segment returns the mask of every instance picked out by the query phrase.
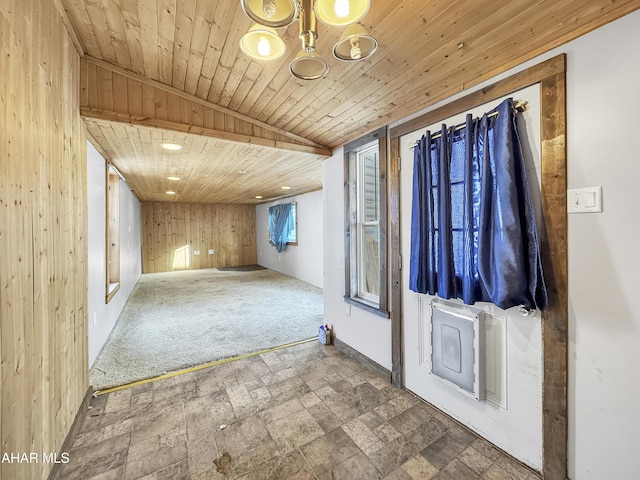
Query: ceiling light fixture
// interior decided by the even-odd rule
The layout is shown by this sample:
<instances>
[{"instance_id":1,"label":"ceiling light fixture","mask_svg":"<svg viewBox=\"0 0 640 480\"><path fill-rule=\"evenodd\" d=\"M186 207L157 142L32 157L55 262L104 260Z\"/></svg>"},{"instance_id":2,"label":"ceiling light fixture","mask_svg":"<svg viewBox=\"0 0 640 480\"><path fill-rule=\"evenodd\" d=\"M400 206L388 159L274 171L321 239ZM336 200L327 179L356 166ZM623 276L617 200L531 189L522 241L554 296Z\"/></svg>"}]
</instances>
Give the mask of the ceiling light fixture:
<instances>
[{"instance_id":1,"label":"ceiling light fixture","mask_svg":"<svg viewBox=\"0 0 640 480\"><path fill-rule=\"evenodd\" d=\"M261 195L256 195L255 198L257 199L261 199L264 197Z\"/></svg>"},{"instance_id":2,"label":"ceiling light fixture","mask_svg":"<svg viewBox=\"0 0 640 480\"><path fill-rule=\"evenodd\" d=\"M171 181L177 181L181 180L181 178L176 176L167 176L166 178Z\"/></svg>"},{"instance_id":3,"label":"ceiling light fixture","mask_svg":"<svg viewBox=\"0 0 640 480\"><path fill-rule=\"evenodd\" d=\"M285 42L278 35L274 28L283 28L292 24L297 18L299 23L299 38L303 47L290 63L289 70L294 77L304 80L313 80L323 78L328 73L329 65L316 51L316 44L318 39L317 20L331 27L340 27L349 26L333 48L333 55L339 60L351 62L367 58L376 51L378 43L358 22L369 12L371 0L239 0L244 12L256 24L240 39L240 47L245 54L257 60L273 60L279 58L284 54L286 47Z\"/></svg>"},{"instance_id":4,"label":"ceiling light fixture","mask_svg":"<svg viewBox=\"0 0 640 480\"><path fill-rule=\"evenodd\" d=\"M173 191L166 191L166 194L170 195L174 195L177 193Z\"/></svg>"},{"instance_id":5,"label":"ceiling light fixture","mask_svg":"<svg viewBox=\"0 0 640 480\"><path fill-rule=\"evenodd\" d=\"M293 187L287 186L282 186L281 189L285 190L289 190Z\"/></svg>"},{"instance_id":6,"label":"ceiling light fixture","mask_svg":"<svg viewBox=\"0 0 640 480\"><path fill-rule=\"evenodd\" d=\"M171 142L165 142L160 144L160 146L164 149L168 150L175 151L181 150L184 146Z\"/></svg>"}]
</instances>

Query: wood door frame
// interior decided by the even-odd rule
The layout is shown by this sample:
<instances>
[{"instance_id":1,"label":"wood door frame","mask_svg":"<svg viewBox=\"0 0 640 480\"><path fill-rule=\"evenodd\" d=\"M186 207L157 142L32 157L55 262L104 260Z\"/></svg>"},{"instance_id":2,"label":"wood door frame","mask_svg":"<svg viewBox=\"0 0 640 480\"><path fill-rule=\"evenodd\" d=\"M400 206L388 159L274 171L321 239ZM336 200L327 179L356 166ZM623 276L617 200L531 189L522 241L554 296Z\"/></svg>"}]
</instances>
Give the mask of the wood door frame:
<instances>
[{"instance_id":1,"label":"wood door frame","mask_svg":"<svg viewBox=\"0 0 640 480\"><path fill-rule=\"evenodd\" d=\"M567 405L568 361L568 281L566 197L567 183L566 126L566 55L562 54L548 60L390 129L389 133L390 149L389 170L390 258L391 278L390 313L392 332L392 383L397 386L403 386L402 311L400 229L400 137L452 116L533 85L540 84L541 117L541 192L543 216L540 237L543 268L549 296L549 307L542 312L543 397L542 401L543 419L542 474L545 479L566 479L567 469L568 412Z\"/></svg>"}]
</instances>

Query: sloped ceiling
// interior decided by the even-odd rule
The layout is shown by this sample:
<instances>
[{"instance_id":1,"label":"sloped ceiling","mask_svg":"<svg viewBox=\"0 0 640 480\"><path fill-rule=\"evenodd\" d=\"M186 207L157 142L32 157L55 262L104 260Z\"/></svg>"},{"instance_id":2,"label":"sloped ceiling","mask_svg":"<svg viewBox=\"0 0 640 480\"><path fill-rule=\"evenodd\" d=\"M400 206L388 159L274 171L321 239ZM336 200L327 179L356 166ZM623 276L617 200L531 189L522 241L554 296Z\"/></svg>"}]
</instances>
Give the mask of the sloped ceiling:
<instances>
[{"instance_id":1,"label":"sloped ceiling","mask_svg":"<svg viewBox=\"0 0 640 480\"><path fill-rule=\"evenodd\" d=\"M326 78L308 83L291 77L287 67L300 48L296 23L279 31L289 47L284 57L269 64L252 60L239 51L239 37L252 26L236 0L61 0L84 53L82 107L90 134L100 151L119 168L141 201L157 201L256 203L284 194L280 186L291 186L289 193L301 193L321 188L321 163L331 149L476 84L522 62L639 8L637 0L480 0L426 1L422 0L374 1L362 23L381 45L371 58L351 64L335 60L329 52L343 30L319 25L318 52L329 62L330 70ZM181 152L167 155L153 141L174 136L186 146ZM169 198L163 193L167 187L166 176L178 174L183 179L171 188L179 194Z\"/></svg>"}]
</instances>

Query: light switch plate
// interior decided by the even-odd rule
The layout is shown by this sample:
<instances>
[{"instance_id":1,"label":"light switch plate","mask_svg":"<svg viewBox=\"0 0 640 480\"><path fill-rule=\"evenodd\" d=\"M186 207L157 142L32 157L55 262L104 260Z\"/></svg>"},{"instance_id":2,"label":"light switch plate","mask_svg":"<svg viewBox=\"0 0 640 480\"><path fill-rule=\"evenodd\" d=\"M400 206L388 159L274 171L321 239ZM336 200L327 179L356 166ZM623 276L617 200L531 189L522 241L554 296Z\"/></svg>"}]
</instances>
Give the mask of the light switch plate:
<instances>
[{"instance_id":1,"label":"light switch plate","mask_svg":"<svg viewBox=\"0 0 640 480\"><path fill-rule=\"evenodd\" d=\"M602 204L602 187L600 186L575 189L569 189L567 192L567 210L569 214L574 213L595 213L603 211Z\"/></svg>"}]
</instances>

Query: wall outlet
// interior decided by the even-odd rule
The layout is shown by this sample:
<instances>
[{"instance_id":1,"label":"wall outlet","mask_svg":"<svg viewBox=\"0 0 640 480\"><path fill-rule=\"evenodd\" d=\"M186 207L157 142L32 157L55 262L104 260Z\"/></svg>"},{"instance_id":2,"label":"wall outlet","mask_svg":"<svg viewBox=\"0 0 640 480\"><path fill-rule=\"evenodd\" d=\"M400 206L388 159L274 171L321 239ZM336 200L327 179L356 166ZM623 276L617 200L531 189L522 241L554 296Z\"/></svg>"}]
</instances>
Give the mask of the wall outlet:
<instances>
[{"instance_id":1,"label":"wall outlet","mask_svg":"<svg viewBox=\"0 0 640 480\"><path fill-rule=\"evenodd\" d=\"M345 304L345 315L348 317L352 316L351 315L351 305L349 304Z\"/></svg>"},{"instance_id":2,"label":"wall outlet","mask_svg":"<svg viewBox=\"0 0 640 480\"><path fill-rule=\"evenodd\" d=\"M194 250L194 255L200 255L200 250Z\"/></svg>"},{"instance_id":3,"label":"wall outlet","mask_svg":"<svg viewBox=\"0 0 640 480\"><path fill-rule=\"evenodd\" d=\"M214 249L209 249L208 252L209 256L210 255L214 254Z\"/></svg>"}]
</instances>

